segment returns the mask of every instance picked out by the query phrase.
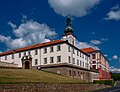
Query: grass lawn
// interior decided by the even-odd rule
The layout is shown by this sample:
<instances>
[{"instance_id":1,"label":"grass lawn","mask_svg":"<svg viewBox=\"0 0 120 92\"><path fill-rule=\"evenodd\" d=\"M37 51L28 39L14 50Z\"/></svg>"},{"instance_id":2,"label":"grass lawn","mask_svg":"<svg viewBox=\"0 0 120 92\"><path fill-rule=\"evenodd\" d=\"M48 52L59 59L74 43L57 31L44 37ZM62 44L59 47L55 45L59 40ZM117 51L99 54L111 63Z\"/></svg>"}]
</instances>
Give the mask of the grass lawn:
<instances>
[{"instance_id":1,"label":"grass lawn","mask_svg":"<svg viewBox=\"0 0 120 92\"><path fill-rule=\"evenodd\" d=\"M59 75L46 72L38 70L32 70L16 69L0 69L0 84L13 83L13 84L16 83L81 83L81 81L76 79L73 79Z\"/></svg>"}]
</instances>

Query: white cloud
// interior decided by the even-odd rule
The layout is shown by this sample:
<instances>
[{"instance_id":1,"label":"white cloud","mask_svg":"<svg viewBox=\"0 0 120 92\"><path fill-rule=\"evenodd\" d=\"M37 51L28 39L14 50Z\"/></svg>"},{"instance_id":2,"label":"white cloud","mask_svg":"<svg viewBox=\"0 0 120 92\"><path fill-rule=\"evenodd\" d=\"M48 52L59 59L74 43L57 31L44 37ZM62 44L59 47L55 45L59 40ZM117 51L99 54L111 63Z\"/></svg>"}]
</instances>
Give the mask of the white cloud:
<instances>
[{"instance_id":1,"label":"white cloud","mask_svg":"<svg viewBox=\"0 0 120 92\"><path fill-rule=\"evenodd\" d=\"M9 20L8 25L10 25L14 30L17 26L15 24L10 21Z\"/></svg>"},{"instance_id":2,"label":"white cloud","mask_svg":"<svg viewBox=\"0 0 120 92\"><path fill-rule=\"evenodd\" d=\"M45 24L41 24L36 21L30 20L27 21L27 19L24 23L23 21L19 26L17 26L11 22L8 23L11 27L15 37L17 38L12 38L8 36L9 37L1 35L0 36L0 42L1 42L5 43L8 48L9 49L13 49L22 47L30 45L39 43L46 42L50 41L53 37L55 37L57 33L53 30L47 25Z\"/></svg>"},{"instance_id":3,"label":"white cloud","mask_svg":"<svg viewBox=\"0 0 120 92\"><path fill-rule=\"evenodd\" d=\"M101 38L101 41L108 41L108 38Z\"/></svg>"},{"instance_id":4,"label":"white cloud","mask_svg":"<svg viewBox=\"0 0 120 92\"><path fill-rule=\"evenodd\" d=\"M97 40L91 40L90 43L94 45L98 45L102 43L101 41Z\"/></svg>"},{"instance_id":5,"label":"white cloud","mask_svg":"<svg viewBox=\"0 0 120 92\"><path fill-rule=\"evenodd\" d=\"M0 51L1 54L3 52L1 51Z\"/></svg>"},{"instance_id":6,"label":"white cloud","mask_svg":"<svg viewBox=\"0 0 120 92\"><path fill-rule=\"evenodd\" d=\"M99 50L99 48L98 47L93 45L86 42L82 42L76 41L76 46L81 49L84 48L92 47L93 48Z\"/></svg>"},{"instance_id":7,"label":"white cloud","mask_svg":"<svg viewBox=\"0 0 120 92\"><path fill-rule=\"evenodd\" d=\"M95 32L91 32L92 36L93 35L97 34Z\"/></svg>"},{"instance_id":8,"label":"white cloud","mask_svg":"<svg viewBox=\"0 0 120 92\"><path fill-rule=\"evenodd\" d=\"M118 59L118 57L119 56L115 55L112 57L114 60Z\"/></svg>"},{"instance_id":9,"label":"white cloud","mask_svg":"<svg viewBox=\"0 0 120 92\"><path fill-rule=\"evenodd\" d=\"M48 1L50 5L54 10L57 14L59 14L63 16L68 16L81 17L87 15L91 8L92 8L98 4L99 4L100 0L50 0Z\"/></svg>"},{"instance_id":10,"label":"white cloud","mask_svg":"<svg viewBox=\"0 0 120 92\"><path fill-rule=\"evenodd\" d=\"M106 54L103 56L107 57L109 55Z\"/></svg>"},{"instance_id":11,"label":"white cloud","mask_svg":"<svg viewBox=\"0 0 120 92\"><path fill-rule=\"evenodd\" d=\"M120 6L118 4L114 7L112 7L110 12L108 14L107 12L107 17L104 19L109 20L120 20Z\"/></svg>"},{"instance_id":12,"label":"white cloud","mask_svg":"<svg viewBox=\"0 0 120 92\"><path fill-rule=\"evenodd\" d=\"M113 60L111 59L110 57L109 61Z\"/></svg>"},{"instance_id":13,"label":"white cloud","mask_svg":"<svg viewBox=\"0 0 120 92\"><path fill-rule=\"evenodd\" d=\"M111 65L110 70L112 73L120 73L120 68L116 68L112 66Z\"/></svg>"}]
</instances>

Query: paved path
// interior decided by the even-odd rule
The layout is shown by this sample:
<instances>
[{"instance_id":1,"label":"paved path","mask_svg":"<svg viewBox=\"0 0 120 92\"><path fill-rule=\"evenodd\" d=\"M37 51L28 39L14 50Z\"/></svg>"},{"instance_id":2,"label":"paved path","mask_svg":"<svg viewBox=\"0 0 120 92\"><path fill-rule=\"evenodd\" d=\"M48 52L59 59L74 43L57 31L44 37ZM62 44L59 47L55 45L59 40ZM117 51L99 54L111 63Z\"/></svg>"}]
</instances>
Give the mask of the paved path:
<instances>
[{"instance_id":1,"label":"paved path","mask_svg":"<svg viewBox=\"0 0 120 92\"><path fill-rule=\"evenodd\" d=\"M115 87L102 90L98 91L93 91L96 92L120 92L120 81L118 82L117 82Z\"/></svg>"}]
</instances>

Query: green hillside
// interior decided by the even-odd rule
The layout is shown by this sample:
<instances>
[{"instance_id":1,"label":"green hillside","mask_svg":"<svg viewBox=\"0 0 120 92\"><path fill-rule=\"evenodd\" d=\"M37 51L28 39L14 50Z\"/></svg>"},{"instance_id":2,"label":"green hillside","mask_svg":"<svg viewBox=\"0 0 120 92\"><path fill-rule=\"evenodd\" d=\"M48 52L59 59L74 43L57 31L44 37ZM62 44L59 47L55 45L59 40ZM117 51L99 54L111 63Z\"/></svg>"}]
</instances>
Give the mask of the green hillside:
<instances>
[{"instance_id":1,"label":"green hillside","mask_svg":"<svg viewBox=\"0 0 120 92\"><path fill-rule=\"evenodd\" d=\"M0 83L4 84L5 83L81 83L81 81L79 80L73 79L59 75L55 74L42 71L36 70L31 70L15 69L0 69Z\"/></svg>"}]
</instances>

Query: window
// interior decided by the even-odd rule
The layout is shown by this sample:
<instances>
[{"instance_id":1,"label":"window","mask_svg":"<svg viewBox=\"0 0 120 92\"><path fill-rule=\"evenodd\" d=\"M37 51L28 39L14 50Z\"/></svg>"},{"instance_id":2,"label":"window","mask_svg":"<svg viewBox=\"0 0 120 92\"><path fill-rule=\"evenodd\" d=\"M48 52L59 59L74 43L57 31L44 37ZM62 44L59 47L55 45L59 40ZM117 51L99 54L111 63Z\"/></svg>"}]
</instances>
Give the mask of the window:
<instances>
[{"instance_id":1,"label":"window","mask_svg":"<svg viewBox=\"0 0 120 92\"><path fill-rule=\"evenodd\" d=\"M24 56L26 56L26 52L24 52Z\"/></svg>"},{"instance_id":2,"label":"window","mask_svg":"<svg viewBox=\"0 0 120 92\"><path fill-rule=\"evenodd\" d=\"M75 64L75 58L73 58L73 64Z\"/></svg>"},{"instance_id":3,"label":"window","mask_svg":"<svg viewBox=\"0 0 120 92\"><path fill-rule=\"evenodd\" d=\"M84 54L82 54L82 58L84 58Z\"/></svg>"},{"instance_id":4,"label":"window","mask_svg":"<svg viewBox=\"0 0 120 92\"><path fill-rule=\"evenodd\" d=\"M31 53L32 52L28 51L28 55L31 55Z\"/></svg>"},{"instance_id":5,"label":"window","mask_svg":"<svg viewBox=\"0 0 120 92\"><path fill-rule=\"evenodd\" d=\"M71 70L69 70L69 74L71 77L72 73Z\"/></svg>"},{"instance_id":6,"label":"window","mask_svg":"<svg viewBox=\"0 0 120 92\"><path fill-rule=\"evenodd\" d=\"M73 54L75 54L75 49L73 47Z\"/></svg>"},{"instance_id":7,"label":"window","mask_svg":"<svg viewBox=\"0 0 120 92\"><path fill-rule=\"evenodd\" d=\"M83 63L83 68L84 66L84 61Z\"/></svg>"},{"instance_id":8,"label":"window","mask_svg":"<svg viewBox=\"0 0 120 92\"><path fill-rule=\"evenodd\" d=\"M76 76L76 72L74 70L74 76Z\"/></svg>"},{"instance_id":9,"label":"window","mask_svg":"<svg viewBox=\"0 0 120 92\"><path fill-rule=\"evenodd\" d=\"M81 65L81 60L80 62L80 67Z\"/></svg>"},{"instance_id":10,"label":"window","mask_svg":"<svg viewBox=\"0 0 120 92\"><path fill-rule=\"evenodd\" d=\"M78 70L78 76L80 76L80 72Z\"/></svg>"},{"instance_id":11,"label":"window","mask_svg":"<svg viewBox=\"0 0 120 92\"><path fill-rule=\"evenodd\" d=\"M96 65L93 65L93 69L96 69Z\"/></svg>"},{"instance_id":12,"label":"window","mask_svg":"<svg viewBox=\"0 0 120 92\"><path fill-rule=\"evenodd\" d=\"M57 51L61 51L61 46L59 45L57 45Z\"/></svg>"},{"instance_id":13,"label":"window","mask_svg":"<svg viewBox=\"0 0 120 92\"><path fill-rule=\"evenodd\" d=\"M35 53L35 55L38 55L38 50L36 48Z\"/></svg>"},{"instance_id":14,"label":"window","mask_svg":"<svg viewBox=\"0 0 120 92\"><path fill-rule=\"evenodd\" d=\"M69 53L71 50L69 49L71 49L69 45L68 44L68 49Z\"/></svg>"},{"instance_id":15,"label":"window","mask_svg":"<svg viewBox=\"0 0 120 92\"><path fill-rule=\"evenodd\" d=\"M50 47L50 52L51 52L55 51L53 49L53 47L54 46Z\"/></svg>"},{"instance_id":16,"label":"window","mask_svg":"<svg viewBox=\"0 0 120 92\"><path fill-rule=\"evenodd\" d=\"M35 59L35 65L38 65L38 59Z\"/></svg>"},{"instance_id":17,"label":"window","mask_svg":"<svg viewBox=\"0 0 120 92\"><path fill-rule=\"evenodd\" d=\"M80 53L80 58L81 56L81 51Z\"/></svg>"},{"instance_id":18,"label":"window","mask_svg":"<svg viewBox=\"0 0 120 92\"><path fill-rule=\"evenodd\" d=\"M44 53L47 53L47 48L44 48Z\"/></svg>"},{"instance_id":19,"label":"window","mask_svg":"<svg viewBox=\"0 0 120 92\"><path fill-rule=\"evenodd\" d=\"M74 45L74 41L72 41L73 46Z\"/></svg>"},{"instance_id":20,"label":"window","mask_svg":"<svg viewBox=\"0 0 120 92\"><path fill-rule=\"evenodd\" d=\"M79 51L77 51L77 56L79 56Z\"/></svg>"},{"instance_id":21,"label":"window","mask_svg":"<svg viewBox=\"0 0 120 92\"><path fill-rule=\"evenodd\" d=\"M57 62L61 62L61 56L57 56Z\"/></svg>"},{"instance_id":22,"label":"window","mask_svg":"<svg viewBox=\"0 0 120 92\"><path fill-rule=\"evenodd\" d=\"M12 54L12 59L14 59L14 54Z\"/></svg>"},{"instance_id":23,"label":"window","mask_svg":"<svg viewBox=\"0 0 120 92\"><path fill-rule=\"evenodd\" d=\"M93 61L93 64L97 63L95 62L97 61Z\"/></svg>"},{"instance_id":24,"label":"window","mask_svg":"<svg viewBox=\"0 0 120 92\"><path fill-rule=\"evenodd\" d=\"M50 63L54 63L54 61L53 57L50 57Z\"/></svg>"},{"instance_id":25,"label":"window","mask_svg":"<svg viewBox=\"0 0 120 92\"><path fill-rule=\"evenodd\" d=\"M19 53L19 58L21 58L21 53Z\"/></svg>"},{"instance_id":26,"label":"window","mask_svg":"<svg viewBox=\"0 0 120 92\"><path fill-rule=\"evenodd\" d=\"M77 60L77 65L79 65L79 60Z\"/></svg>"},{"instance_id":27,"label":"window","mask_svg":"<svg viewBox=\"0 0 120 92\"><path fill-rule=\"evenodd\" d=\"M7 56L5 56L5 60L7 60Z\"/></svg>"},{"instance_id":28,"label":"window","mask_svg":"<svg viewBox=\"0 0 120 92\"><path fill-rule=\"evenodd\" d=\"M96 59L96 54L92 54L92 58L95 59Z\"/></svg>"},{"instance_id":29,"label":"window","mask_svg":"<svg viewBox=\"0 0 120 92\"><path fill-rule=\"evenodd\" d=\"M71 58L72 57L68 56L68 62L71 63Z\"/></svg>"},{"instance_id":30,"label":"window","mask_svg":"<svg viewBox=\"0 0 120 92\"><path fill-rule=\"evenodd\" d=\"M47 64L47 58L44 58L44 64Z\"/></svg>"}]
</instances>

